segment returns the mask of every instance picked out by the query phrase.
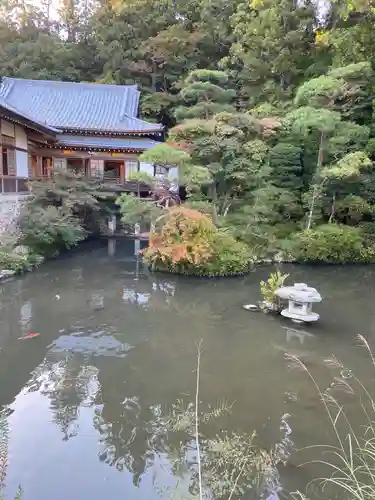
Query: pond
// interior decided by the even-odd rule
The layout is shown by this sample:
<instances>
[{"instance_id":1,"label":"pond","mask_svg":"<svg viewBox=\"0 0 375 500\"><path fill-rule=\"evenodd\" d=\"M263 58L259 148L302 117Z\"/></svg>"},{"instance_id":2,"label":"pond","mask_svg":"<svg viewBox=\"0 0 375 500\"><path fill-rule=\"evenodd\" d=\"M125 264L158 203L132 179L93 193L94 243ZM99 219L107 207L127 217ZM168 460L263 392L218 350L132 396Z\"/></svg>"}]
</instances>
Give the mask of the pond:
<instances>
[{"instance_id":1,"label":"pond","mask_svg":"<svg viewBox=\"0 0 375 500\"><path fill-rule=\"evenodd\" d=\"M148 274L134 255L134 242L112 240L88 244L64 257L44 264L41 269L0 286L0 405L7 408L10 441L0 444L1 461L7 463L4 479L6 498L14 498L18 485L23 486L24 500L141 499L172 499L171 489L178 479L186 477L187 472L175 466L181 436L163 436L159 428L161 414L168 411L177 400L195 401L197 345L203 338L200 379L200 400L203 409L226 400L231 412L205 423L205 433L213 437L224 430L242 435L257 431L256 445L266 449L281 444L289 458L287 465L279 467L279 490L268 498L289 498L289 492L305 488L311 479L322 473L319 466L297 467L303 461L316 459L320 450L292 451L310 445L331 443L332 433L318 394L307 374L289 369L284 353L299 355L324 388L329 386L333 374L324 361L333 354L343 359L365 380L373 380L372 366L364 349L359 349L355 335L362 334L375 344L375 267L318 267L282 266L294 282L305 282L317 288L324 298L323 303L313 308L322 316L317 324L302 328L282 318L243 310L242 305L259 300L259 281L267 277L272 268L259 268L243 278L208 280ZM348 408L361 425L353 397L343 396ZM18 340L27 333L41 333L33 339ZM252 498L267 498L255 489ZM312 494L310 498L324 498L324 494Z\"/></svg>"}]
</instances>

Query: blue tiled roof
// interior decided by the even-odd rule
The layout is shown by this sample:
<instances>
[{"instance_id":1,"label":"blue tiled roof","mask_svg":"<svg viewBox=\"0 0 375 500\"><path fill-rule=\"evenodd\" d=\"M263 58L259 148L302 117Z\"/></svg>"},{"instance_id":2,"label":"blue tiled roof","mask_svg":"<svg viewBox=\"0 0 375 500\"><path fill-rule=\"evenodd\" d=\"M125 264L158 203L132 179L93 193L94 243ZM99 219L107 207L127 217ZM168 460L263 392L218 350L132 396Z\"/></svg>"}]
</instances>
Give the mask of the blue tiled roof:
<instances>
[{"instance_id":1,"label":"blue tiled roof","mask_svg":"<svg viewBox=\"0 0 375 500\"><path fill-rule=\"evenodd\" d=\"M95 148L101 149L103 148L116 150L121 149L147 150L152 148L158 144L158 142L148 139L140 137L141 138L124 138L102 137L95 137L72 135L63 134L57 136L58 145L66 147Z\"/></svg>"},{"instance_id":2,"label":"blue tiled roof","mask_svg":"<svg viewBox=\"0 0 375 500\"><path fill-rule=\"evenodd\" d=\"M162 130L161 125L146 122L137 118L140 93L135 85L129 86L37 80L27 80L5 77L1 80L0 91L0 97L9 105L19 110L19 112L49 126L64 130L79 130L113 132L121 133L132 132L152 133Z\"/></svg>"},{"instance_id":3,"label":"blue tiled roof","mask_svg":"<svg viewBox=\"0 0 375 500\"><path fill-rule=\"evenodd\" d=\"M51 127L46 124L34 119L26 114L21 112L17 109L14 107L10 105L0 96L0 108L2 108L8 111L22 119L22 118L34 124L39 128L48 132L55 133L59 130L52 127Z\"/></svg>"}]
</instances>

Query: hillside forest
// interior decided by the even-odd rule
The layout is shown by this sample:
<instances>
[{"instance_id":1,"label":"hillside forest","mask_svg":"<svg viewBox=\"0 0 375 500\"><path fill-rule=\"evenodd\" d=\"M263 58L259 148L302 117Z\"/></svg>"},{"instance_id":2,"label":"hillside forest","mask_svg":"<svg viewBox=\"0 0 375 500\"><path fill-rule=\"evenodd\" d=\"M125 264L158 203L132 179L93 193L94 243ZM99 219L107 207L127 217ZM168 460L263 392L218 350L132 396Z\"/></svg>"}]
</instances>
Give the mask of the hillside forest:
<instances>
[{"instance_id":1,"label":"hillside forest","mask_svg":"<svg viewBox=\"0 0 375 500\"><path fill-rule=\"evenodd\" d=\"M375 255L375 117L374 113L375 27L375 4L369 0L345 0L325 1L299 0L63 0L57 5L50 0L31 3L26 0L0 0L0 76L118 84L137 83L142 92L140 115L145 119L163 123L166 130L166 143L143 155L145 160L179 165L183 181L188 187L188 206L210 214L214 223L249 245L257 254L268 255L280 252L308 261L348 262L373 260Z\"/></svg>"}]
</instances>

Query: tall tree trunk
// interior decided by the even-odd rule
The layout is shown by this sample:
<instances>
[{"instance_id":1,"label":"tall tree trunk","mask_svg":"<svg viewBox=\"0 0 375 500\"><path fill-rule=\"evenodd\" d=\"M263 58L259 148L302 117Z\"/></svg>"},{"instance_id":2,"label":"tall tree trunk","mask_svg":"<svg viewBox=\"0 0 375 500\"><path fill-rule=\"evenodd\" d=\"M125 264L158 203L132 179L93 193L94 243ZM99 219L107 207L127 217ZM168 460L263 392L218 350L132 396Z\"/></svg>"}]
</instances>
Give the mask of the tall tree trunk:
<instances>
[{"instance_id":1,"label":"tall tree trunk","mask_svg":"<svg viewBox=\"0 0 375 500\"><path fill-rule=\"evenodd\" d=\"M218 222L217 203L217 193L216 184L214 181L211 185L210 189L213 206L212 204L212 220L215 226L217 226Z\"/></svg>"},{"instance_id":2,"label":"tall tree trunk","mask_svg":"<svg viewBox=\"0 0 375 500\"><path fill-rule=\"evenodd\" d=\"M325 148L327 140L327 135L323 130L321 133L319 149L318 156L317 165L315 175L317 181L320 171L323 165ZM313 192L310 204L308 217L306 229L310 229L312 225L314 211L316 199L318 195L319 186L315 181L313 188Z\"/></svg>"},{"instance_id":3,"label":"tall tree trunk","mask_svg":"<svg viewBox=\"0 0 375 500\"><path fill-rule=\"evenodd\" d=\"M324 162L324 154L327 140L327 136L325 132L323 131L322 130L321 134L319 150L318 155L317 170L316 172L318 175Z\"/></svg>"},{"instance_id":4,"label":"tall tree trunk","mask_svg":"<svg viewBox=\"0 0 375 500\"><path fill-rule=\"evenodd\" d=\"M329 219L329 223L331 223L333 221L335 213L335 209L336 193L333 193L332 199L331 210L331 211Z\"/></svg>"},{"instance_id":5,"label":"tall tree trunk","mask_svg":"<svg viewBox=\"0 0 375 500\"><path fill-rule=\"evenodd\" d=\"M152 63L151 82L151 89L154 94L157 90L157 68L155 63L153 61Z\"/></svg>"}]
</instances>

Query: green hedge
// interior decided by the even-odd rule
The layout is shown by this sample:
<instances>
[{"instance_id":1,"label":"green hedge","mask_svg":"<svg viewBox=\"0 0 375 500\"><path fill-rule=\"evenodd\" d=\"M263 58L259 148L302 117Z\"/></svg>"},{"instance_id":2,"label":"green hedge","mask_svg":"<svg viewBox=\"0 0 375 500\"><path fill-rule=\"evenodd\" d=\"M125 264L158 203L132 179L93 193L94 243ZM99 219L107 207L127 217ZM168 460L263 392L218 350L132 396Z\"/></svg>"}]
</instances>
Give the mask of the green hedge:
<instances>
[{"instance_id":1,"label":"green hedge","mask_svg":"<svg viewBox=\"0 0 375 500\"><path fill-rule=\"evenodd\" d=\"M375 247L369 244L362 229L357 227L335 224L324 224L311 229L307 229L296 234L290 240L290 248L291 256L296 260L302 262L314 262L337 263L341 264L346 263L367 263L375 261Z\"/></svg>"}]
</instances>

